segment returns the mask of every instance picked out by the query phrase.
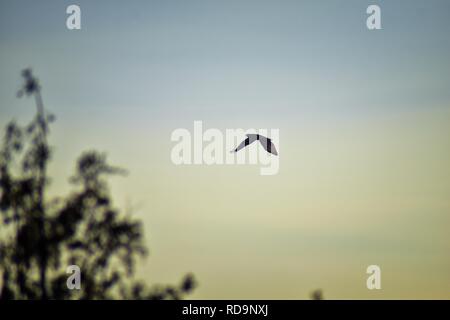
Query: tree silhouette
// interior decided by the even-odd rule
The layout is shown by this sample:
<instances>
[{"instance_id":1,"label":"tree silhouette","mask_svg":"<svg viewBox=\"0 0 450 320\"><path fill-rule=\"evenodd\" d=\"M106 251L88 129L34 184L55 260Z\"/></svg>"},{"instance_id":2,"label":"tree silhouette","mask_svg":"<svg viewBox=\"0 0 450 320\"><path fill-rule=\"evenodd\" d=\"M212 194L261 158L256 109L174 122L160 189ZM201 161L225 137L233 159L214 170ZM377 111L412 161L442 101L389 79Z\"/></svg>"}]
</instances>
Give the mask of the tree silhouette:
<instances>
[{"instance_id":1,"label":"tree silhouette","mask_svg":"<svg viewBox=\"0 0 450 320\"><path fill-rule=\"evenodd\" d=\"M324 298L323 299L323 294L322 290L318 289L312 292L310 296L312 300L323 300Z\"/></svg>"},{"instance_id":2,"label":"tree silhouette","mask_svg":"<svg viewBox=\"0 0 450 320\"><path fill-rule=\"evenodd\" d=\"M189 274L185 276L180 285L151 288L133 278L136 260L148 254L143 242L142 222L122 215L113 207L106 180L109 175L125 173L122 169L108 165L105 154L94 151L85 152L78 160L75 175L70 179L76 188L69 196L47 200L46 193L49 182L47 166L51 158L51 149L47 141L50 123L55 120L53 115L45 113L40 86L29 68L22 72L24 84L17 96L34 97L37 108L36 117L24 128L12 121L7 125L3 146L0 152L0 213L2 220L0 226L0 299L7 299L179 299L191 292L195 285L194 277ZM81 290L69 290L66 283L68 276L65 271L68 265L79 265L82 275Z\"/></svg>"}]
</instances>

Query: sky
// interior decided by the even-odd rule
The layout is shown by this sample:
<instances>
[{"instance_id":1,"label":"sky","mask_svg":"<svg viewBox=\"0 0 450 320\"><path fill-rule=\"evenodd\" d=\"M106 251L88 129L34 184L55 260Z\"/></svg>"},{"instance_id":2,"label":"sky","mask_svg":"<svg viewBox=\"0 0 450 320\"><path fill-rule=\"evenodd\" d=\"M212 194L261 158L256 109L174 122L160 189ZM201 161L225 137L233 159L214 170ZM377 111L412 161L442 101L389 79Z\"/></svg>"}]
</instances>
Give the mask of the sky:
<instances>
[{"instance_id":1,"label":"sky","mask_svg":"<svg viewBox=\"0 0 450 320\"><path fill-rule=\"evenodd\" d=\"M111 190L117 206L143 220L150 257L139 265L139 276L151 283L176 283L187 272L194 272L199 285L190 299L306 299L314 289L322 289L326 299L450 299L450 59L450 1L349 1L201 0L177 1L44 1L0 0L0 128L13 119L26 124L34 113L33 101L15 97L21 84L20 71L30 66L40 80L45 107L57 116L50 140L54 148L51 193L61 195L70 193L69 178L82 151L93 149L107 152L110 162L128 169L128 176L111 179ZM170 159L172 131L180 127L193 131L193 121L202 120L204 128L276 128L280 130L280 169L277 175L261 176L256 165L175 166ZM366 9L371 3L380 5L382 29L369 31L366 26ZM379 264L382 274L382 290L366 289L366 267ZM66 29L66 6L77 3L81 9L81 30Z\"/></svg>"}]
</instances>

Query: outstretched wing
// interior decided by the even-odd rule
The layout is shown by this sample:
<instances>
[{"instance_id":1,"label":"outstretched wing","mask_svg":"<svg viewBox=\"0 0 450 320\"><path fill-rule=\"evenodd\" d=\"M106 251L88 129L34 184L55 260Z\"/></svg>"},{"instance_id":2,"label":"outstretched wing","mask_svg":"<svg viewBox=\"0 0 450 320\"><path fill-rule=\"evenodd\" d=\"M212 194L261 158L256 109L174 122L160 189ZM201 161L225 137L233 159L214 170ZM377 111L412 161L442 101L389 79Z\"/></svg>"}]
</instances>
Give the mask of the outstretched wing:
<instances>
[{"instance_id":1,"label":"outstretched wing","mask_svg":"<svg viewBox=\"0 0 450 320\"><path fill-rule=\"evenodd\" d=\"M247 146L253 142L257 140L255 139L251 139L251 137L247 137L237 148L232 151L232 152L236 152Z\"/></svg>"},{"instance_id":2,"label":"outstretched wing","mask_svg":"<svg viewBox=\"0 0 450 320\"><path fill-rule=\"evenodd\" d=\"M266 137L260 135L259 138L259 140L264 149L268 152L275 155L278 155L278 153L275 147L270 138L266 138Z\"/></svg>"}]
</instances>

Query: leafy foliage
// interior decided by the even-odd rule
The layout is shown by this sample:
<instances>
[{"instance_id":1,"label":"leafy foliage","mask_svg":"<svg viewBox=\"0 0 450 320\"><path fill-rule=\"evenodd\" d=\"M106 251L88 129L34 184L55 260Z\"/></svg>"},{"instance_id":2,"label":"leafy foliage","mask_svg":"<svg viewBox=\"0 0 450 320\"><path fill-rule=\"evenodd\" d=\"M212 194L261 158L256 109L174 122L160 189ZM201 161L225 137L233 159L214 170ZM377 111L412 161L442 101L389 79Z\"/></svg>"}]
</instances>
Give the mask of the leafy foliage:
<instances>
[{"instance_id":1,"label":"leafy foliage","mask_svg":"<svg viewBox=\"0 0 450 320\"><path fill-rule=\"evenodd\" d=\"M12 121L6 128L3 146L0 152L0 268L0 298L6 299L179 299L193 290L196 284L192 275L186 275L180 285L149 288L143 283L133 280L136 260L147 255L147 250L143 243L143 228L141 222L122 215L113 207L107 184L107 176L114 174L123 174L124 170L109 165L104 154L93 151L84 152L78 160L75 175L70 179L76 188L69 196L48 201L45 197L45 192L49 184L46 167L51 158L51 149L47 142L50 124L55 117L45 114L38 81L32 74L30 69L23 71L24 85L18 96L34 96L38 112L29 125L23 128ZM65 268L70 265L78 265L82 272L82 290L68 290L66 282L68 276L65 272Z\"/></svg>"}]
</instances>

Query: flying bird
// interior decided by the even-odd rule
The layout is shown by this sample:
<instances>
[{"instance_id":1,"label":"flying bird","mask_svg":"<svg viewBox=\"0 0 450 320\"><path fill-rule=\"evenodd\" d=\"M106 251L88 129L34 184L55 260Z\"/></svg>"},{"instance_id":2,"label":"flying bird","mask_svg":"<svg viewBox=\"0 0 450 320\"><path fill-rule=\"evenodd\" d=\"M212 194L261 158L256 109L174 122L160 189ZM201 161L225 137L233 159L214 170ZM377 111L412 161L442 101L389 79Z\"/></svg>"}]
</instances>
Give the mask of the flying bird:
<instances>
[{"instance_id":1,"label":"flying bird","mask_svg":"<svg viewBox=\"0 0 450 320\"><path fill-rule=\"evenodd\" d=\"M237 148L230 152L236 152L247 146L253 142L258 140L266 151L272 154L277 155L278 155L278 153L276 149L274 144L272 143L271 139L258 134L246 134L247 138L242 142L240 144Z\"/></svg>"}]
</instances>

